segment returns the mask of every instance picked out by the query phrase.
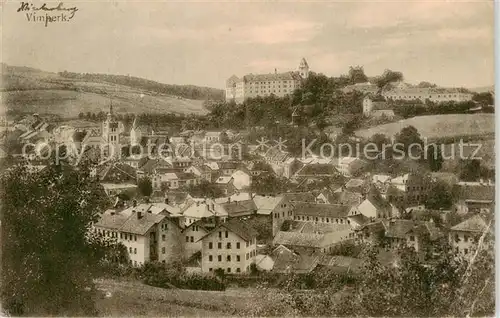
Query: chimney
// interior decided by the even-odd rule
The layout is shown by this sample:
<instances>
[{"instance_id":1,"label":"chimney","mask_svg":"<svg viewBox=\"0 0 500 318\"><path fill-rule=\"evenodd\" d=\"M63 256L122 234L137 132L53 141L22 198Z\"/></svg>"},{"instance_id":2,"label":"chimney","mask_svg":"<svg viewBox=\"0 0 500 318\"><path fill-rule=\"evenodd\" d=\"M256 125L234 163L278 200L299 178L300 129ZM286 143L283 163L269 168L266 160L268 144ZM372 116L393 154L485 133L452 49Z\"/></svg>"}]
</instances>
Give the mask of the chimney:
<instances>
[{"instance_id":1,"label":"chimney","mask_svg":"<svg viewBox=\"0 0 500 318\"><path fill-rule=\"evenodd\" d=\"M169 204L169 198L167 197L164 198L164 203L167 204Z\"/></svg>"},{"instance_id":2,"label":"chimney","mask_svg":"<svg viewBox=\"0 0 500 318\"><path fill-rule=\"evenodd\" d=\"M142 217L142 212L138 211L137 214L137 219L141 219Z\"/></svg>"},{"instance_id":3,"label":"chimney","mask_svg":"<svg viewBox=\"0 0 500 318\"><path fill-rule=\"evenodd\" d=\"M275 68L275 74L277 74L277 68Z\"/></svg>"}]
</instances>

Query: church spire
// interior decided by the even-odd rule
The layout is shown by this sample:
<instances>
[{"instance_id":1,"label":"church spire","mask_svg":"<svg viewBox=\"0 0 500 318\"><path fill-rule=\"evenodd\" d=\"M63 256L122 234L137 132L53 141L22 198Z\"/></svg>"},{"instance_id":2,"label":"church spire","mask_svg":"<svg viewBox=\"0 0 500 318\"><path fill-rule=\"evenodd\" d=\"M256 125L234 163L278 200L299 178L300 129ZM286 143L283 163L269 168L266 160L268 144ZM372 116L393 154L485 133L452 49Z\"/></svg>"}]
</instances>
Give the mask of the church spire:
<instances>
[{"instance_id":1,"label":"church spire","mask_svg":"<svg viewBox=\"0 0 500 318\"><path fill-rule=\"evenodd\" d=\"M137 128L137 115L135 115L134 118L133 125L132 123L132 128L135 129Z\"/></svg>"}]
</instances>

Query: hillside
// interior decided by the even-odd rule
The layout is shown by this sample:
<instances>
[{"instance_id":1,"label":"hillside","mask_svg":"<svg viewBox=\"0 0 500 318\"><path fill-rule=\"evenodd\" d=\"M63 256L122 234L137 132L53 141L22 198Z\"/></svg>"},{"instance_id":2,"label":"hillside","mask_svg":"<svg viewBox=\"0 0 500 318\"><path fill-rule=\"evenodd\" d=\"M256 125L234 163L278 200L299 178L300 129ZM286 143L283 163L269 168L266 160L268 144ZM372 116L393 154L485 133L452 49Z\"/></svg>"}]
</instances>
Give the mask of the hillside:
<instances>
[{"instance_id":1,"label":"hillside","mask_svg":"<svg viewBox=\"0 0 500 318\"><path fill-rule=\"evenodd\" d=\"M128 77L107 75L96 75L68 76L76 73L65 73L66 77L53 73L26 67L9 66L2 63L2 71L1 92L2 104L1 111L9 110L16 112L37 112L43 114L55 114L65 118L76 118L80 112L97 112L107 110L111 101L116 112L143 113L165 113L204 114L208 112L203 106L203 101L217 96L217 90L222 95L222 90L192 86L167 85L143 79L135 78L127 82ZM184 95L195 96L200 99L189 99L182 96ZM122 83L108 82L103 79Z\"/></svg>"},{"instance_id":2,"label":"hillside","mask_svg":"<svg viewBox=\"0 0 500 318\"><path fill-rule=\"evenodd\" d=\"M393 136L398 133L403 128L410 125L415 127L423 137L432 138L463 136L469 136L494 133L495 129L495 122L494 114L452 114L448 115L442 115L420 116L398 121L393 123L386 124L356 131L356 135L361 137L368 138L377 133L384 134L389 137Z\"/></svg>"}]
</instances>

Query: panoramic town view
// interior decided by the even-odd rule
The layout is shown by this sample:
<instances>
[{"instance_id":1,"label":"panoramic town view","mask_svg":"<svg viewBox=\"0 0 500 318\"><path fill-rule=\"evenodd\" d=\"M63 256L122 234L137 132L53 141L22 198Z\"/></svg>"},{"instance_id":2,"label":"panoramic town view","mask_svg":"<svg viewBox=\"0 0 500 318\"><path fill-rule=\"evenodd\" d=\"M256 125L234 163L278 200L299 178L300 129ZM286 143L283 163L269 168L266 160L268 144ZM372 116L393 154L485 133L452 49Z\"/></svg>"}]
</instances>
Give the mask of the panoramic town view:
<instances>
[{"instance_id":1,"label":"panoramic town view","mask_svg":"<svg viewBox=\"0 0 500 318\"><path fill-rule=\"evenodd\" d=\"M495 316L494 234L495 190L495 111L493 33L493 3L488 2L212 3L124 2L4 3L2 9L2 68L0 120L1 311L4 316L204 316L473 317Z\"/></svg>"}]
</instances>

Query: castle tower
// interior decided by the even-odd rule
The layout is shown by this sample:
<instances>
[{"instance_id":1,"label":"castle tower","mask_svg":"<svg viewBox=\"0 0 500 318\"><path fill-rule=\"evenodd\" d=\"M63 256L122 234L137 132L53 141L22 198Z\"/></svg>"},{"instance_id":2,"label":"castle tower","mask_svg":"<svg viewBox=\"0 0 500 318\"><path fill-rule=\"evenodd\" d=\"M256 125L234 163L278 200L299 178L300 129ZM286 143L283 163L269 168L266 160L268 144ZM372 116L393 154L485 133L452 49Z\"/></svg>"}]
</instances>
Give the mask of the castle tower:
<instances>
[{"instance_id":1,"label":"castle tower","mask_svg":"<svg viewBox=\"0 0 500 318\"><path fill-rule=\"evenodd\" d=\"M305 58L302 58L299 65L298 72L299 70L299 74L303 79L307 79L309 75L309 66Z\"/></svg>"}]
</instances>

